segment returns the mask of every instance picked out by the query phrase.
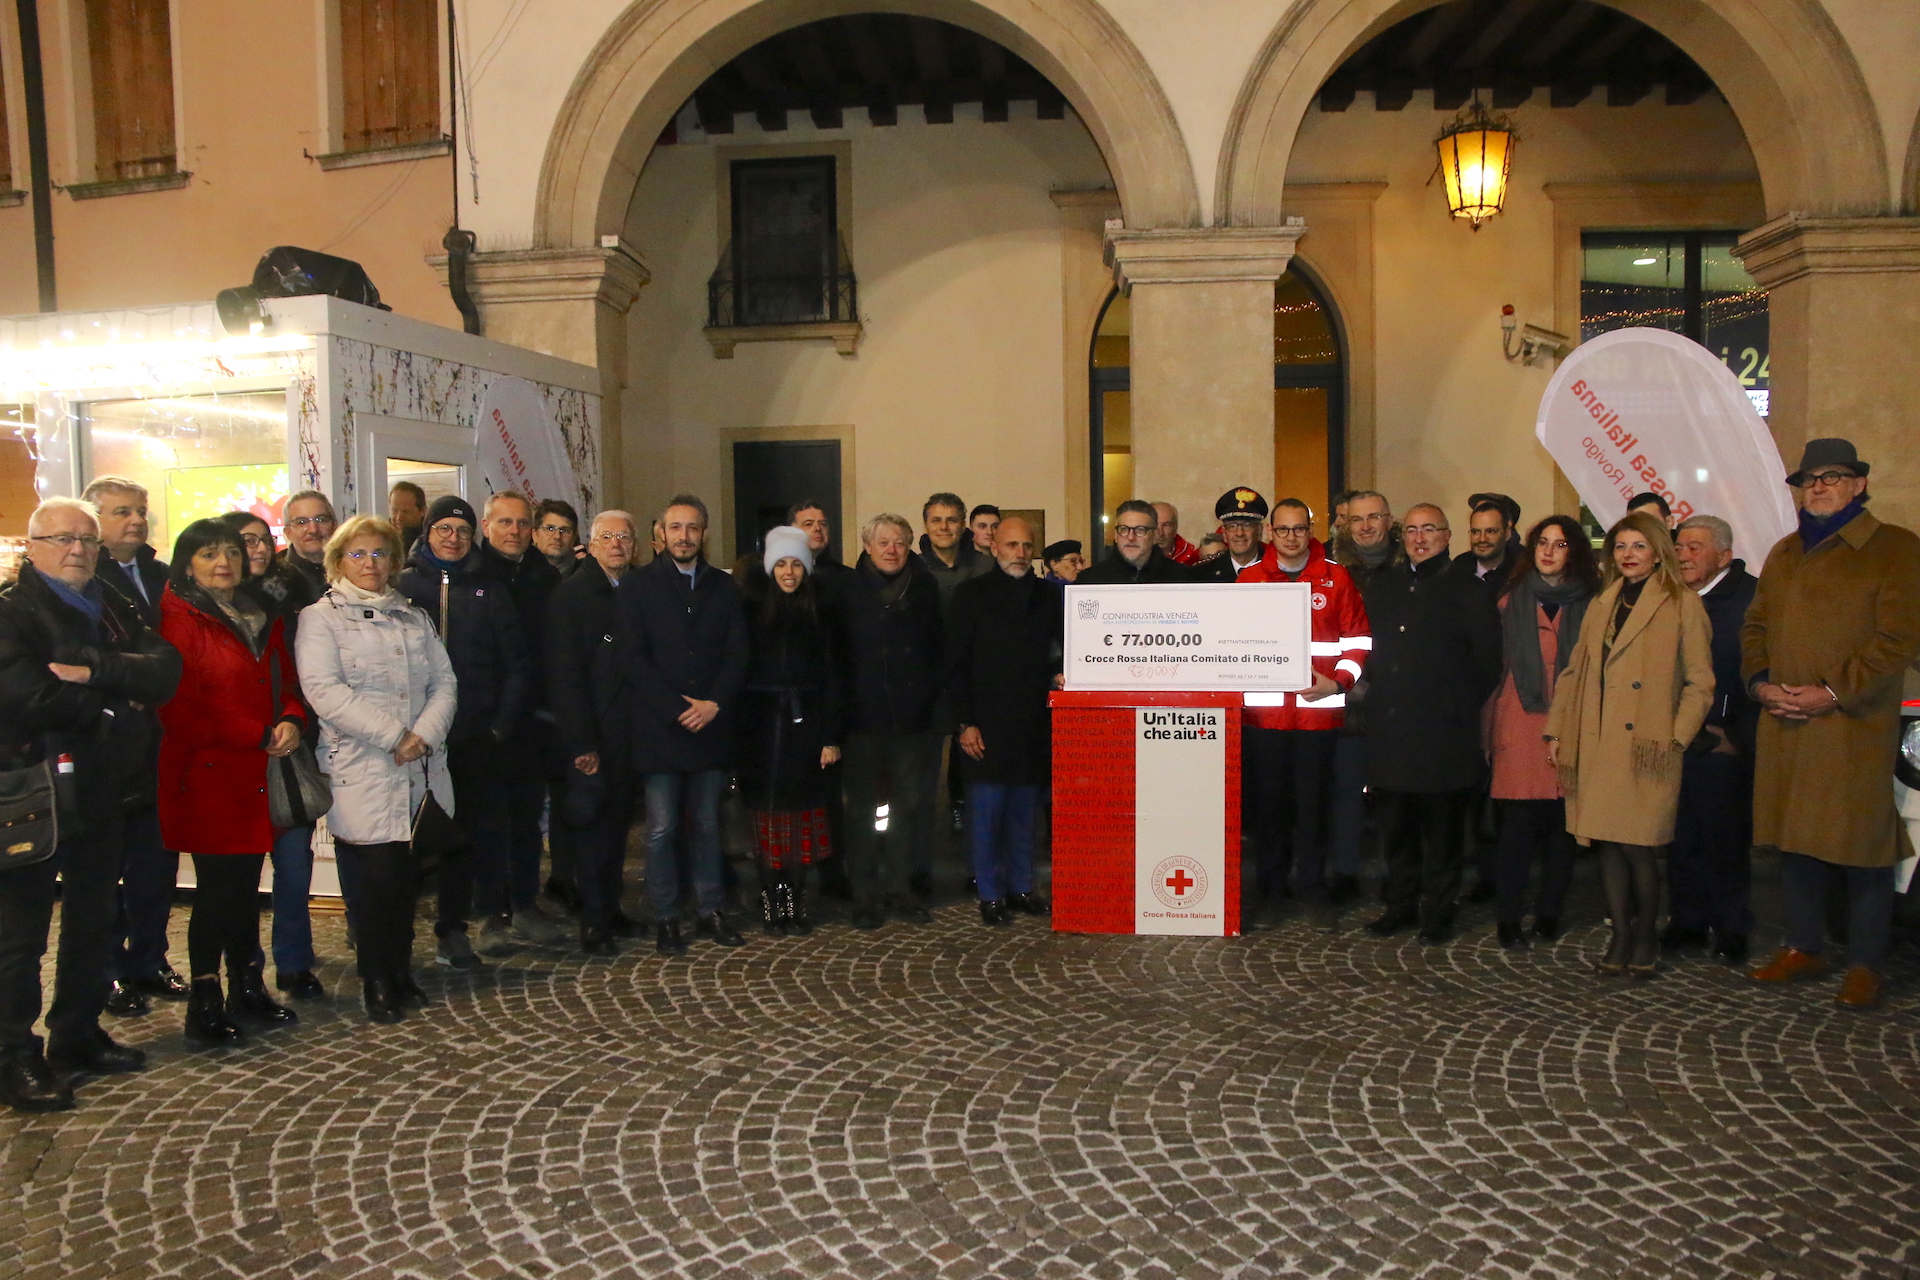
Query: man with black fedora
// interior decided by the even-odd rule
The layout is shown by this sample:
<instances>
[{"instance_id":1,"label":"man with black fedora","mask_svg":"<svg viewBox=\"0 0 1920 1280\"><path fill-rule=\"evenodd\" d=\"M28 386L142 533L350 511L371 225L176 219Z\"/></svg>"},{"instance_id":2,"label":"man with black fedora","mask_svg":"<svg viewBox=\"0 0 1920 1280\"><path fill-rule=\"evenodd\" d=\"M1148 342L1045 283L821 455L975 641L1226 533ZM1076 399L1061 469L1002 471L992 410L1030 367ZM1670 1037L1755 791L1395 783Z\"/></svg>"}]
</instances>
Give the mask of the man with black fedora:
<instances>
[{"instance_id":1,"label":"man with black fedora","mask_svg":"<svg viewBox=\"0 0 1920 1280\"><path fill-rule=\"evenodd\" d=\"M1785 946L1750 976L1758 982L1787 983L1819 977L1833 968L1824 945L1825 908L1830 881L1842 877L1848 906L1847 969L1835 1000L1845 1008L1872 1009L1885 1000L1880 966L1888 944L1896 863L1913 853L1888 777L1899 739L1903 673L1920 655L1920 538L1907 529L1882 523L1866 510L1869 465L1844 438L1809 440L1798 467L1787 479L1799 498L1798 528L1772 547L1742 631L1743 676L1763 711L1756 733L1754 843L1778 852L1787 925Z\"/></svg>"}]
</instances>

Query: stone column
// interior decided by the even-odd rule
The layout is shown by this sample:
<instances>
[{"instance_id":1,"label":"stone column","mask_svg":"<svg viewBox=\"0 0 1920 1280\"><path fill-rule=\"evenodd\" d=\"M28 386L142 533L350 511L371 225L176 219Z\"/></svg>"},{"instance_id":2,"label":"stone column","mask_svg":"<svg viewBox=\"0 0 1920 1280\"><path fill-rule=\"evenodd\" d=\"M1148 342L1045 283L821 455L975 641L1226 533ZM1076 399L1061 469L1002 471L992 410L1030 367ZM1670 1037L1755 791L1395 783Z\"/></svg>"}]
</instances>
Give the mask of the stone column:
<instances>
[{"instance_id":1,"label":"stone column","mask_svg":"<svg viewBox=\"0 0 1920 1280\"><path fill-rule=\"evenodd\" d=\"M1815 217L1789 213L1744 235L1734 250L1756 281L1769 291L1771 428L1787 466L1795 464L1806 439L1833 436L1850 438L1873 468L1871 490L1875 513L1893 523L1920 528L1920 462L1915 461L1920 425L1914 406L1915 345L1920 342L1920 217Z\"/></svg>"},{"instance_id":2,"label":"stone column","mask_svg":"<svg viewBox=\"0 0 1920 1280\"><path fill-rule=\"evenodd\" d=\"M621 506L626 494L621 404L626 374L625 315L651 274L637 252L617 236L606 236L599 247L486 252L469 257L469 286L480 312L484 337L600 369L602 377L601 427L602 507ZM447 261L443 254L429 259L445 284ZM581 512L583 522L593 513Z\"/></svg>"},{"instance_id":3,"label":"stone column","mask_svg":"<svg viewBox=\"0 0 1920 1280\"><path fill-rule=\"evenodd\" d=\"M1304 225L1282 227L1131 230L1109 222L1105 239L1117 286L1131 293L1131 402L1135 493L1147 499L1171 501L1180 508L1189 538L1210 527L1215 501L1230 487L1246 483L1274 500L1273 404L1273 294L1275 282L1285 272Z\"/></svg>"}]
</instances>

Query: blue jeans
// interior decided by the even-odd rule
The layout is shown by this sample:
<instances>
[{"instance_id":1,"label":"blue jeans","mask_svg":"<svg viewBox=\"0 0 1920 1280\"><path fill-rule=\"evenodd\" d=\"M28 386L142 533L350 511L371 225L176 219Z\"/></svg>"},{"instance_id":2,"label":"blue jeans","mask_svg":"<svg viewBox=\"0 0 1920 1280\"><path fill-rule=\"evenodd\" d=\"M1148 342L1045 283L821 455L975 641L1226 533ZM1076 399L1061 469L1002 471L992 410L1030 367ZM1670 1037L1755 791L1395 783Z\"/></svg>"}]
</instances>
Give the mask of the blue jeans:
<instances>
[{"instance_id":1,"label":"blue jeans","mask_svg":"<svg viewBox=\"0 0 1920 1280\"><path fill-rule=\"evenodd\" d=\"M273 873L271 941L275 973L288 974L314 969L317 961L313 948L309 906L313 860L312 848L313 826L286 828L277 837L270 854ZM264 967L265 953L256 945L253 963Z\"/></svg>"},{"instance_id":2,"label":"blue jeans","mask_svg":"<svg viewBox=\"0 0 1920 1280\"><path fill-rule=\"evenodd\" d=\"M1820 954L1824 948L1827 894L1830 877L1843 876L1848 905L1847 965L1878 969L1888 947L1894 898L1894 867L1844 867L1783 849L1779 858L1788 947L1811 954Z\"/></svg>"},{"instance_id":3,"label":"blue jeans","mask_svg":"<svg viewBox=\"0 0 1920 1280\"><path fill-rule=\"evenodd\" d=\"M1009 893L1022 894L1031 893L1035 820L1042 789L1039 785L1017 785L974 782L968 785L972 861L978 897L983 901L999 901Z\"/></svg>"},{"instance_id":4,"label":"blue jeans","mask_svg":"<svg viewBox=\"0 0 1920 1280\"><path fill-rule=\"evenodd\" d=\"M657 923L676 918L681 886L675 840L684 824L687 829L688 863L698 911L702 916L718 912L723 906L719 803L728 776L721 770L651 773L643 777L645 804L645 868L649 894Z\"/></svg>"},{"instance_id":5,"label":"blue jeans","mask_svg":"<svg viewBox=\"0 0 1920 1280\"><path fill-rule=\"evenodd\" d=\"M172 897L178 876L179 854L163 847L157 807L149 806L129 814L125 823L125 845L120 864L119 916L112 956L112 975L125 982L154 974L167 962L168 924Z\"/></svg>"}]
</instances>

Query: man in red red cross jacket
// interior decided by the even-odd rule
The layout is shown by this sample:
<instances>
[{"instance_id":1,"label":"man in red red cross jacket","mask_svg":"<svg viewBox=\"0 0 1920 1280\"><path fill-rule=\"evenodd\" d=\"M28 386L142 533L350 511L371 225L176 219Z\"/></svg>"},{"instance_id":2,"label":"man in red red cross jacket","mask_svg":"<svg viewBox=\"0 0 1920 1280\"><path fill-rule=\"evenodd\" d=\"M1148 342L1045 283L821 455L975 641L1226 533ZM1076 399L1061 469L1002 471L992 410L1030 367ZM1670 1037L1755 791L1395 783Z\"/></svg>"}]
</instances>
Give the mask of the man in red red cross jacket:
<instances>
[{"instance_id":1,"label":"man in red red cross jacket","mask_svg":"<svg viewBox=\"0 0 1920 1280\"><path fill-rule=\"evenodd\" d=\"M1328 561L1323 544L1312 536L1312 513L1304 501L1289 497L1275 504L1270 519L1271 539L1260 562L1239 572L1238 582L1303 582L1311 586L1311 687L1298 693L1248 693L1243 721L1243 830L1252 838L1252 876L1243 875L1243 929L1268 926L1291 877L1296 894L1316 924L1331 928L1335 918L1327 896L1325 819L1336 731L1344 724L1346 695L1363 673L1372 643L1362 595L1344 567Z\"/></svg>"}]
</instances>

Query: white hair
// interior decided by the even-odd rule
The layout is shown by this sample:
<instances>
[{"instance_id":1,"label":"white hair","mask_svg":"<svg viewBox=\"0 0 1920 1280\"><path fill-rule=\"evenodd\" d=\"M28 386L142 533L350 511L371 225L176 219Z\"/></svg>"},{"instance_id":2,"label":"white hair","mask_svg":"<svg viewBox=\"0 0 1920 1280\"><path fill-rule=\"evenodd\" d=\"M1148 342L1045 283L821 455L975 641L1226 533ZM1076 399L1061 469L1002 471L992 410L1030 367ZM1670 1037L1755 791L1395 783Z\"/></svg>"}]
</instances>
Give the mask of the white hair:
<instances>
[{"instance_id":1,"label":"white hair","mask_svg":"<svg viewBox=\"0 0 1920 1280\"><path fill-rule=\"evenodd\" d=\"M1676 539L1678 533L1691 529L1699 529L1708 532L1716 549L1727 553L1733 549L1734 535L1730 524L1725 519L1713 515L1703 514L1690 517L1681 523L1675 531Z\"/></svg>"},{"instance_id":2,"label":"white hair","mask_svg":"<svg viewBox=\"0 0 1920 1280\"><path fill-rule=\"evenodd\" d=\"M97 504L98 495L104 493L125 493L137 495L144 500L150 496L147 488L128 478L110 474L96 477L84 488L81 498L87 502Z\"/></svg>"},{"instance_id":3,"label":"white hair","mask_svg":"<svg viewBox=\"0 0 1920 1280\"><path fill-rule=\"evenodd\" d=\"M83 516L98 530L99 522L97 507L88 500L69 497L53 497L43 500L29 515L27 525L29 536L33 536L46 526L46 516L53 512L65 510L77 512Z\"/></svg>"},{"instance_id":4,"label":"white hair","mask_svg":"<svg viewBox=\"0 0 1920 1280\"><path fill-rule=\"evenodd\" d=\"M589 525L589 535L596 531L603 522L620 521L625 522L636 536L638 531L637 523L631 514L623 510L611 509L601 511L593 516Z\"/></svg>"},{"instance_id":5,"label":"white hair","mask_svg":"<svg viewBox=\"0 0 1920 1280\"><path fill-rule=\"evenodd\" d=\"M873 517L866 522L861 531L862 544L871 544L882 525L890 525L898 529L910 545L913 537L912 527L904 516L894 513L883 513Z\"/></svg>"},{"instance_id":6,"label":"white hair","mask_svg":"<svg viewBox=\"0 0 1920 1280\"><path fill-rule=\"evenodd\" d=\"M511 500L521 502L531 515L534 504L522 493L516 490L509 489L491 493L483 506L482 518L489 520L496 505L503 501Z\"/></svg>"}]
</instances>

